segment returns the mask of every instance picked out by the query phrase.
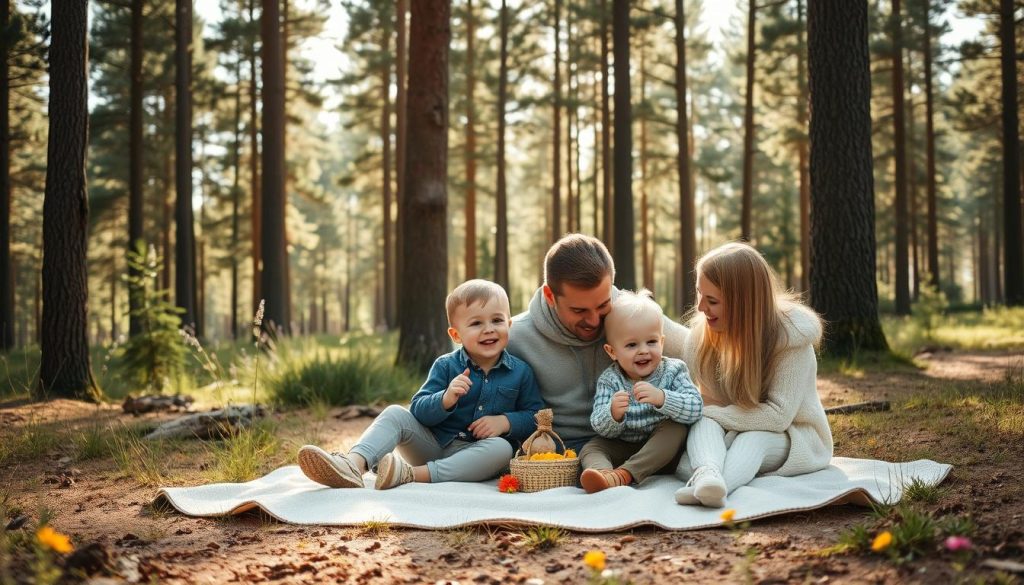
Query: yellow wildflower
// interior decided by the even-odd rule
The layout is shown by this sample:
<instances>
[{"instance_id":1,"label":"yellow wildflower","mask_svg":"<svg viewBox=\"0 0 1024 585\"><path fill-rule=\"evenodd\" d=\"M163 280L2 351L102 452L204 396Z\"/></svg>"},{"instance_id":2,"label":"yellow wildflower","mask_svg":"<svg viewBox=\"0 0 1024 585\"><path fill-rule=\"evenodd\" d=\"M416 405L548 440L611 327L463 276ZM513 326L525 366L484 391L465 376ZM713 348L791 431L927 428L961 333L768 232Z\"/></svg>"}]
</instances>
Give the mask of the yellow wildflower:
<instances>
[{"instance_id":1,"label":"yellow wildflower","mask_svg":"<svg viewBox=\"0 0 1024 585\"><path fill-rule=\"evenodd\" d=\"M565 450L565 455L564 455L566 459L573 459L577 458L577 454L576 454L575 450L574 450L570 448Z\"/></svg>"},{"instance_id":2,"label":"yellow wildflower","mask_svg":"<svg viewBox=\"0 0 1024 585\"><path fill-rule=\"evenodd\" d=\"M883 551L892 544L893 537L890 531L883 531L876 536L872 543L871 547L872 551L877 552Z\"/></svg>"},{"instance_id":3,"label":"yellow wildflower","mask_svg":"<svg viewBox=\"0 0 1024 585\"><path fill-rule=\"evenodd\" d=\"M41 528L37 531L37 538L39 542L59 553L68 553L74 550L70 542L69 537L55 530L48 525Z\"/></svg>"},{"instance_id":4,"label":"yellow wildflower","mask_svg":"<svg viewBox=\"0 0 1024 585\"><path fill-rule=\"evenodd\" d=\"M724 522L731 522L736 514L736 510L731 508L723 511L720 515L720 519Z\"/></svg>"},{"instance_id":5,"label":"yellow wildflower","mask_svg":"<svg viewBox=\"0 0 1024 585\"><path fill-rule=\"evenodd\" d=\"M598 571L604 570L606 565L606 554L600 551L591 550L586 553L583 560L584 564Z\"/></svg>"}]
</instances>

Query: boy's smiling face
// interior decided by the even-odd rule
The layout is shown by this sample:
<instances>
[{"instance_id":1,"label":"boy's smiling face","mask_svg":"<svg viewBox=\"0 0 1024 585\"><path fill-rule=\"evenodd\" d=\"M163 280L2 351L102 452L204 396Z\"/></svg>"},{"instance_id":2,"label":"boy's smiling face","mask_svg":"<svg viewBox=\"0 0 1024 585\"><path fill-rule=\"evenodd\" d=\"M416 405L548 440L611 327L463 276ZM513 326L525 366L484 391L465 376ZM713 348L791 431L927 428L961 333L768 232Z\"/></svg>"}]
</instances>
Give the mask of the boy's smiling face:
<instances>
[{"instance_id":1,"label":"boy's smiling face","mask_svg":"<svg viewBox=\"0 0 1024 585\"><path fill-rule=\"evenodd\" d=\"M643 313L633 318L613 321L606 333L608 342L604 347L610 358L618 363L623 372L635 383L653 373L661 361L664 343L663 326L661 316Z\"/></svg>"},{"instance_id":2,"label":"boy's smiling face","mask_svg":"<svg viewBox=\"0 0 1024 585\"><path fill-rule=\"evenodd\" d=\"M510 311L507 301L496 296L482 303L475 303L471 305L460 305L453 312L450 326L448 332L453 341L462 345L473 361L483 369L494 365L507 345L510 325Z\"/></svg>"}]
</instances>

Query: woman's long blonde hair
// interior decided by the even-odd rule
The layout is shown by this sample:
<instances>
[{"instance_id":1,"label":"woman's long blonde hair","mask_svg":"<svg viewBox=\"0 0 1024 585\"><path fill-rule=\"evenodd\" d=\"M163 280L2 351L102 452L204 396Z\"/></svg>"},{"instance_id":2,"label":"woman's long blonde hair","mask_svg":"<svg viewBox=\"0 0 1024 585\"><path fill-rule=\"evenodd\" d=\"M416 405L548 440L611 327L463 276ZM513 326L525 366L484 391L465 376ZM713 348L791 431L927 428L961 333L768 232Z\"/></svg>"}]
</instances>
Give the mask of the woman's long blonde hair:
<instances>
[{"instance_id":1,"label":"woman's long blonde hair","mask_svg":"<svg viewBox=\"0 0 1024 585\"><path fill-rule=\"evenodd\" d=\"M705 315L694 308L688 324L697 338L697 366L695 376L698 385L718 395L729 403L751 408L761 401L774 375L780 351L788 344L788 335L784 324L786 309L798 301L795 296L782 290L775 273L758 251L744 243L734 242L722 245L708 252L697 262L696 273L721 291L727 330L719 334L706 326Z\"/></svg>"}]
</instances>

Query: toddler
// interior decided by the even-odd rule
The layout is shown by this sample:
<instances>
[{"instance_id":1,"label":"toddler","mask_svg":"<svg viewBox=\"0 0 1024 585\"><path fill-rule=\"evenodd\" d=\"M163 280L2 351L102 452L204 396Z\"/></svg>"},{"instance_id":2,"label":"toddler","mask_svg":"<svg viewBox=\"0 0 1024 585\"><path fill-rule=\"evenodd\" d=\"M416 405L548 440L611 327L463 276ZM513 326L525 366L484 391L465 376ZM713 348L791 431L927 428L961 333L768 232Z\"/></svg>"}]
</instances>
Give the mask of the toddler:
<instances>
[{"instance_id":1,"label":"toddler","mask_svg":"<svg viewBox=\"0 0 1024 585\"><path fill-rule=\"evenodd\" d=\"M701 418L702 402L700 393L690 378L683 360L662 357L664 343L662 310L645 289L639 292L619 291L605 320L606 339L605 350L613 362L598 379L591 420L592 427L599 436L589 441L580 453L582 467L581 484L589 494L611 487L638 483L664 468L670 473L675 467L673 462L686 437L687 426Z\"/></svg>"}]
</instances>

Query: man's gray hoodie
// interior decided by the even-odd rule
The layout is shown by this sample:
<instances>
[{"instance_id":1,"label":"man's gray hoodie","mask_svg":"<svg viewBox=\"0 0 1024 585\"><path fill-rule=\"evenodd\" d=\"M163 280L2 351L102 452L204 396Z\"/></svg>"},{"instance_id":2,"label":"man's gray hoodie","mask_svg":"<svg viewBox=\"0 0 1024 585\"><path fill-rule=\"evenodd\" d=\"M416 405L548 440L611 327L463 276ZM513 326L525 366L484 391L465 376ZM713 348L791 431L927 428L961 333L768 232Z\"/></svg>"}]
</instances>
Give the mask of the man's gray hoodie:
<instances>
[{"instance_id":1,"label":"man's gray hoodie","mask_svg":"<svg viewBox=\"0 0 1024 585\"><path fill-rule=\"evenodd\" d=\"M539 384L543 400L554 413L553 429L566 442L592 438L595 434L590 424L597 379L611 361L604 349L605 339L604 334L592 341L583 341L561 323L553 307L549 306L540 287L531 300L527 311L515 316L510 331L508 351L531 365ZM664 322L665 345L664 356L681 358L683 341L688 333L687 328L665 317ZM613 288L613 297L619 292Z\"/></svg>"}]
</instances>

